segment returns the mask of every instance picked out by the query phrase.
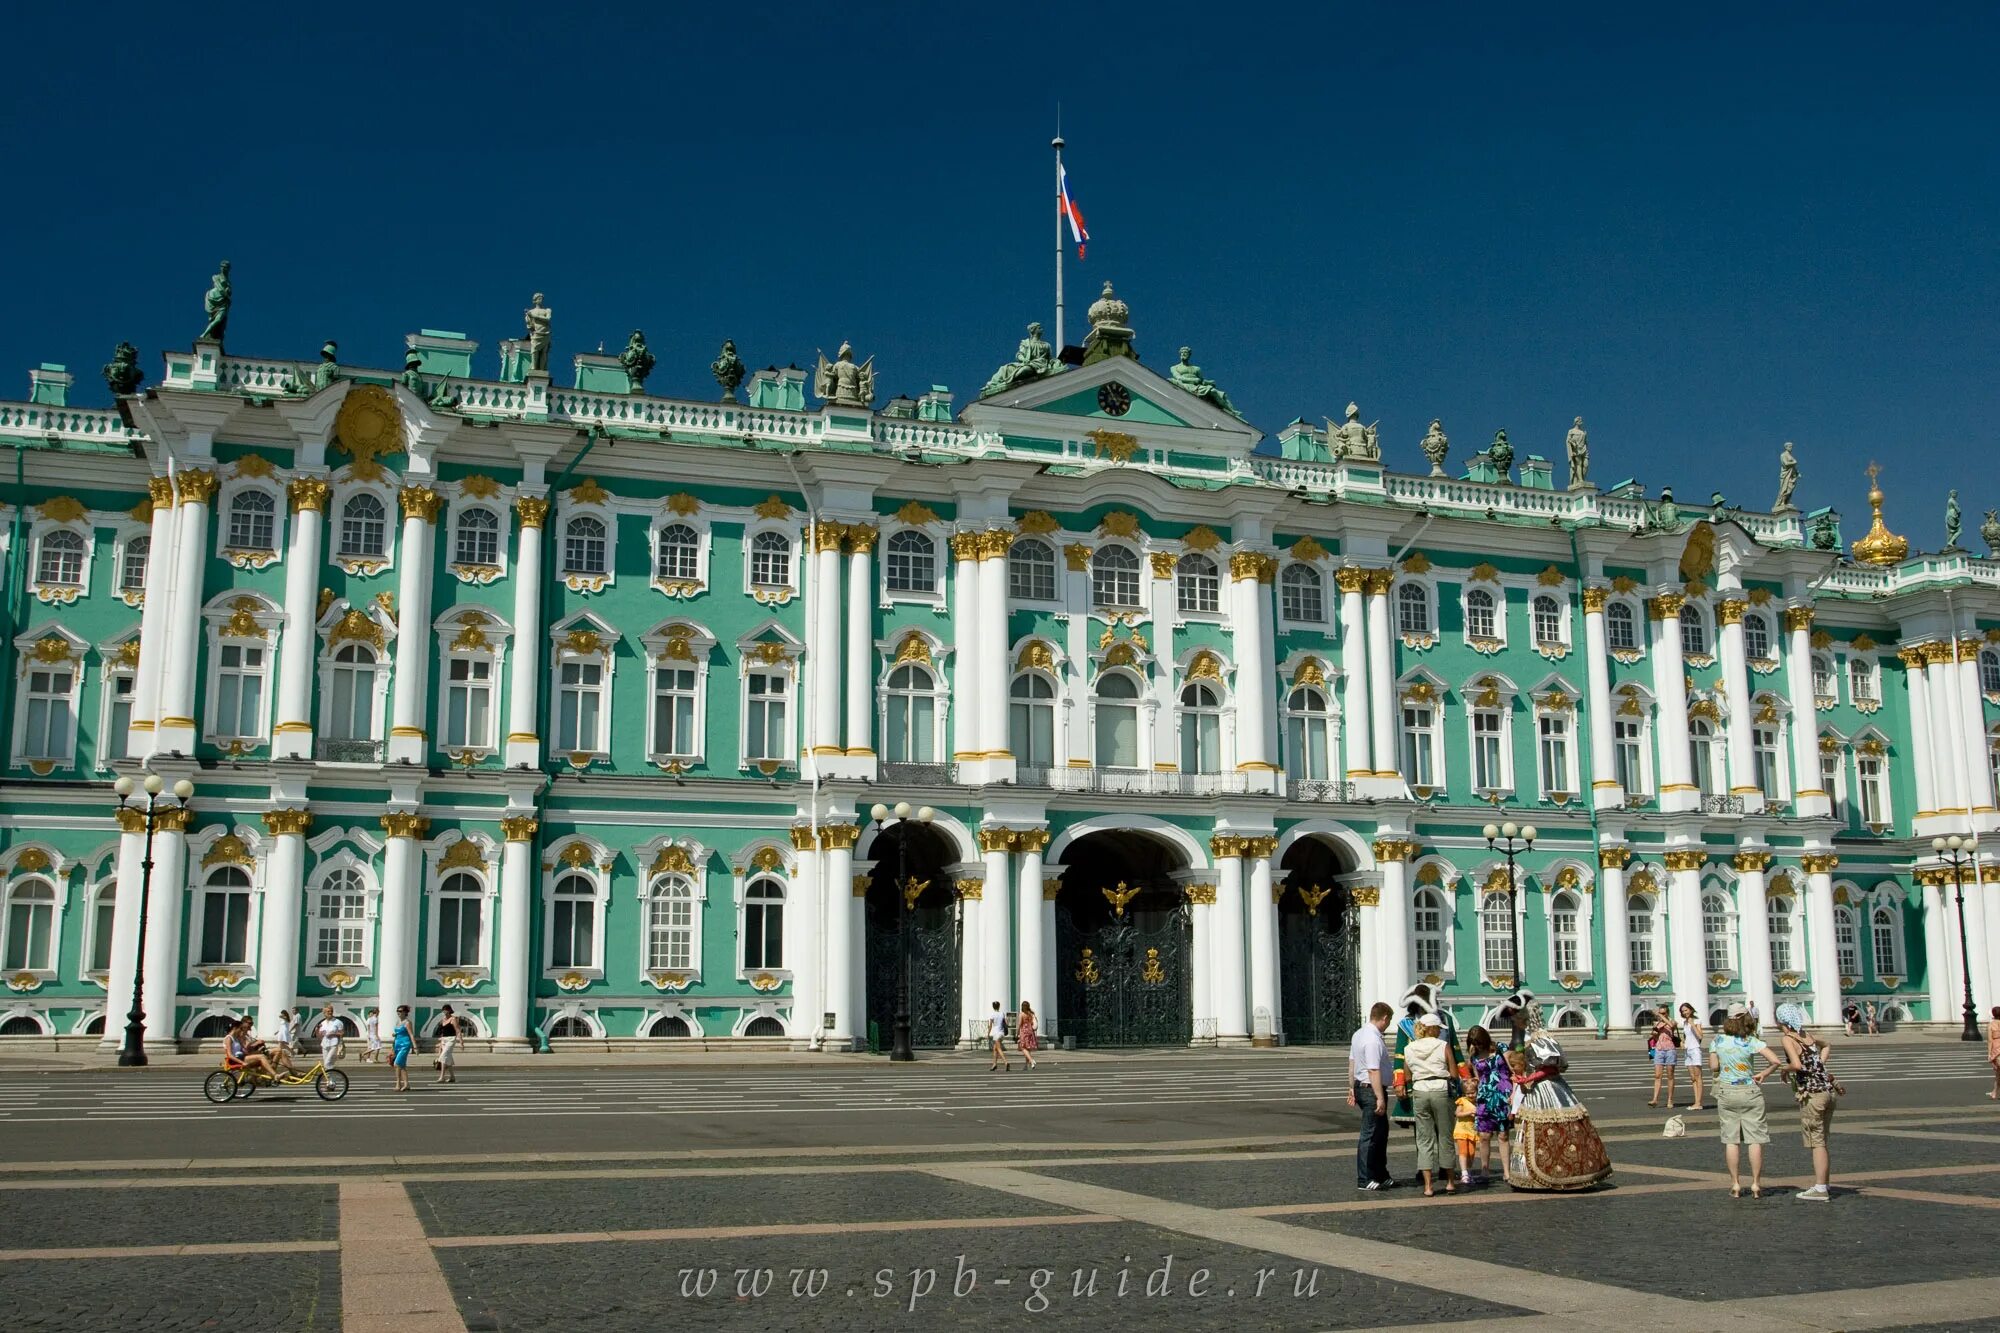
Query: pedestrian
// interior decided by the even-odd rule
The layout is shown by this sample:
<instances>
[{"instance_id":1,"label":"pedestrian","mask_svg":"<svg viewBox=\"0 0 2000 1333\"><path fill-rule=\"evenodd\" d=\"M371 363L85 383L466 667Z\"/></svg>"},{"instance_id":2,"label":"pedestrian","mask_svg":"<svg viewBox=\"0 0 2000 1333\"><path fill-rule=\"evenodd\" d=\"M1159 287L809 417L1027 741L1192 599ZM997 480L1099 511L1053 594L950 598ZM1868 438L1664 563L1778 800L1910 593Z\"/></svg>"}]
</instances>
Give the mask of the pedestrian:
<instances>
[{"instance_id":1,"label":"pedestrian","mask_svg":"<svg viewBox=\"0 0 2000 1333\"><path fill-rule=\"evenodd\" d=\"M1421 1014L1415 1019L1416 1039L1405 1048L1404 1059L1409 1078L1417 1141L1417 1166L1426 1197L1434 1197L1434 1175L1441 1175L1446 1193L1456 1193L1447 1147L1451 1137L1454 1074L1447 1045L1440 1036L1441 1022L1436 1014Z\"/></svg>"},{"instance_id":2,"label":"pedestrian","mask_svg":"<svg viewBox=\"0 0 2000 1333\"><path fill-rule=\"evenodd\" d=\"M1732 1004L1720 1035L1711 1043L1710 1059L1717 1075L1715 1098L1726 1162L1731 1180L1731 1198L1741 1198L1740 1156L1743 1145L1749 1148L1752 1199L1760 1198L1764 1145L1770 1142L1762 1084L1771 1073L1785 1068L1785 1061L1759 1038L1746 1005ZM1753 1071L1753 1060L1760 1054L1767 1063L1765 1068Z\"/></svg>"},{"instance_id":3,"label":"pedestrian","mask_svg":"<svg viewBox=\"0 0 2000 1333\"><path fill-rule=\"evenodd\" d=\"M1453 1106L1454 1118L1453 1140L1457 1154L1460 1184L1469 1187L1474 1183L1471 1167L1481 1138L1476 1126L1476 1105L1473 1097L1462 1092L1464 1085L1461 1080L1461 1093L1456 1099Z\"/></svg>"},{"instance_id":4,"label":"pedestrian","mask_svg":"<svg viewBox=\"0 0 2000 1333\"><path fill-rule=\"evenodd\" d=\"M1806 1034L1807 1017L1802 1006L1790 1002L1779 1005L1776 1016L1782 1037L1786 1061L1800 1109L1804 1146L1813 1153L1815 1184L1797 1195L1800 1200L1823 1202L1831 1200L1828 1135L1839 1098L1844 1095L1844 1087L1831 1076L1827 1064L1831 1044Z\"/></svg>"},{"instance_id":5,"label":"pedestrian","mask_svg":"<svg viewBox=\"0 0 2000 1333\"><path fill-rule=\"evenodd\" d=\"M1667 1109L1673 1109L1675 1069L1679 1046L1679 1033L1669 1007L1663 1006L1656 1012L1648 1046L1654 1067L1654 1084L1649 1106L1658 1106L1663 1082L1665 1087Z\"/></svg>"},{"instance_id":6,"label":"pedestrian","mask_svg":"<svg viewBox=\"0 0 2000 1333\"><path fill-rule=\"evenodd\" d=\"M1498 1052L1490 1034L1483 1026L1475 1026L1468 1031L1467 1047L1471 1057L1474 1105L1474 1122L1479 1144L1479 1179L1481 1184L1492 1177L1491 1158L1495 1136L1499 1137L1504 1161L1513 1087L1506 1060Z\"/></svg>"},{"instance_id":7,"label":"pedestrian","mask_svg":"<svg viewBox=\"0 0 2000 1333\"><path fill-rule=\"evenodd\" d=\"M1991 1019L1987 1031L1987 1059L1994 1072L1994 1089L1986 1094L1989 1100L2000 1100L2000 1005L1995 1005L1991 1011Z\"/></svg>"},{"instance_id":8,"label":"pedestrian","mask_svg":"<svg viewBox=\"0 0 2000 1333\"><path fill-rule=\"evenodd\" d=\"M1702 1054L1702 1040L1704 1035L1697 1011L1691 1003L1683 1002L1679 1007L1683 1036L1680 1050L1682 1063L1687 1069L1693 1092L1692 1111L1703 1110L1704 1086L1704 1068Z\"/></svg>"},{"instance_id":9,"label":"pedestrian","mask_svg":"<svg viewBox=\"0 0 2000 1333\"><path fill-rule=\"evenodd\" d=\"M988 1072L1004 1069L1011 1073L1011 1063L1007 1058L1004 1046L1006 1031L1006 1018L1001 1001L997 1000L992 1003L992 1012L989 1029L989 1036L991 1061Z\"/></svg>"},{"instance_id":10,"label":"pedestrian","mask_svg":"<svg viewBox=\"0 0 2000 1333\"><path fill-rule=\"evenodd\" d=\"M321 1063L328 1068L334 1067L338 1058L345 1033L344 1025L335 1015L333 1005L327 1002L323 1007L316 1031L321 1047Z\"/></svg>"},{"instance_id":11,"label":"pedestrian","mask_svg":"<svg viewBox=\"0 0 2000 1333\"><path fill-rule=\"evenodd\" d=\"M1872 1036L1880 1034L1878 1009L1875 1001L1871 1000L1865 1003L1863 1012L1865 1026L1867 1034Z\"/></svg>"},{"instance_id":12,"label":"pedestrian","mask_svg":"<svg viewBox=\"0 0 2000 1333\"><path fill-rule=\"evenodd\" d=\"M373 1008L365 1010L363 1021L363 1032L366 1042L366 1048L363 1058L367 1063L380 1063L382 1047L379 1025L379 1011Z\"/></svg>"},{"instance_id":13,"label":"pedestrian","mask_svg":"<svg viewBox=\"0 0 2000 1333\"><path fill-rule=\"evenodd\" d=\"M1021 1003L1018 1023L1017 1044L1024 1058L1026 1068L1032 1070L1036 1065L1034 1054L1038 1047L1037 1017L1031 1003L1025 999Z\"/></svg>"},{"instance_id":14,"label":"pedestrian","mask_svg":"<svg viewBox=\"0 0 2000 1333\"><path fill-rule=\"evenodd\" d=\"M462 1037L462 1024L451 1005L447 1004L443 1006L438 1029L439 1041L438 1052L434 1065L438 1072L438 1083L455 1083L455 1054Z\"/></svg>"},{"instance_id":15,"label":"pedestrian","mask_svg":"<svg viewBox=\"0 0 2000 1333\"><path fill-rule=\"evenodd\" d=\"M1372 1005L1367 1019L1351 1038L1348 1066L1348 1105L1358 1107L1360 1118L1356 1155L1356 1188L1373 1192L1394 1187L1394 1182L1387 1169L1389 1122L1388 1093L1391 1081L1392 1058L1385 1034L1395 1014L1389 1003L1379 1001Z\"/></svg>"},{"instance_id":16,"label":"pedestrian","mask_svg":"<svg viewBox=\"0 0 2000 1333\"><path fill-rule=\"evenodd\" d=\"M1859 1009L1851 1002L1843 1005L1841 1012L1843 1023L1844 1036L1855 1036L1855 1025L1859 1018Z\"/></svg>"},{"instance_id":17,"label":"pedestrian","mask_svg":"<svg viewBox=\"0 0 2000 1333\"><path fill-rule=\"evenodd\" d=\"M411 1018L410 1005L397 1005L396 1010L396 1021L392 1036L393 1091L405 1092L409 1091L408 1061L415 1044L415 1036Z\"/></svg>"}]
</instances>

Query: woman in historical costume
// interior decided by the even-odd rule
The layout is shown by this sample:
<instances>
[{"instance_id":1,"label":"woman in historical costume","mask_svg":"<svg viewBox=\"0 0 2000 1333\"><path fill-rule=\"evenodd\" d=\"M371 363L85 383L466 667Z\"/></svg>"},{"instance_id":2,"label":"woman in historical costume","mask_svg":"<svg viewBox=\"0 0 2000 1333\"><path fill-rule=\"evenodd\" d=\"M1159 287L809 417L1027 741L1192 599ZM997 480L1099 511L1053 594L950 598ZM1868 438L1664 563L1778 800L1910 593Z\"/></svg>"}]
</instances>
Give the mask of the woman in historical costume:
<instances>
[{"instance_id":1,"label":"woman in historical costume","mask_svg":"<svg viewBox=\"0 0 2000 1333\"><path fill-rule=\"evenodd\" d=\"M1448 1012L1440 1008L1438 989L1427 982L1418 982L1403 998L1396 1034L1394 1068L1394 1098L1391 1120L1397 1126L1413 1127L1415 1122L1410 1080L1405 1060L1405 1050L1416 1037L1416 1020L1422 1016L1434 1016L1441 1027L1438 1035L1446 1044L1450 1068L1456 1070L1462 1058L1455 1028Z\"/></svg>"},{"instance_id":2,"label":"woman in historical costume","mask_svg":"<svg viewBox=\"0 0 2000 1333\"><path fill-rule=\"evenodd\" d=\"M1507 1158L1506 1181L1516 1189L1538 1191L1576 1191L1595 1187L1612 1174L1607 1152L1586 1111L1563 1077L1568 1061L1551 1033L1537 1025L1528 1034L1525 1050L1527 1071L1515 1080L1522 1097L1516 1127Z\"/></svg>"}]
</instances>

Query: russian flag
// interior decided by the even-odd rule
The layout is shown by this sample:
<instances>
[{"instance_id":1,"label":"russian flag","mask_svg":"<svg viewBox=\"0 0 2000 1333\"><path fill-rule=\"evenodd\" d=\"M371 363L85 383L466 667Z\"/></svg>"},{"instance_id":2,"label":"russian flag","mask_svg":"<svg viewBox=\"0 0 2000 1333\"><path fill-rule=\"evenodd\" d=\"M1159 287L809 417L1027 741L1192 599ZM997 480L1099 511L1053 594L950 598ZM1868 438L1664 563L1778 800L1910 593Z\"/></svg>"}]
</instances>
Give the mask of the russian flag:
<instances>
[{"instance_id":1,"label":"russian flag","mask_svg":"<svg viewBox=\"0 0 2000 1333\"><path fill-rule=\"evenodd\" d=\"M1059 213L1067 219L1073 240L1077 246L1079 261L1085 257L1085 245L1089 236L1083 217L1068 189L1066 169L1059 167Z\"/></svg>"}]
</instances>

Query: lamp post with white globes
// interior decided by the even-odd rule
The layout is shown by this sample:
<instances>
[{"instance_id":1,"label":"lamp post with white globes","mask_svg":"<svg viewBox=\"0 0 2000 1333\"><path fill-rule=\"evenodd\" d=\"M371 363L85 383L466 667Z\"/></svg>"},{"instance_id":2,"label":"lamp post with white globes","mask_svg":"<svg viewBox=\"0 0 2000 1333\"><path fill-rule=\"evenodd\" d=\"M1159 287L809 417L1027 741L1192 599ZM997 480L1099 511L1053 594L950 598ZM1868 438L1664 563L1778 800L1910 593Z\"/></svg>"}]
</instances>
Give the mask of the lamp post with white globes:
<instances>
[{"instance_id":1,"label":"lamp post with white globes","mask_svg":"<svg viewBox=\"0 0 2000 1333\"><path fill-rule=\"evenodd\" d=\"M907 866L907 848L912 826L929 826L936 813L929 805L912 809L910 803L898 801L893 807L877 802L869 812L882 833L893 835L897 844L898 868L896 883L898 922L898 952L897 991L890 1061L914 1061L909 994L909 959L908 920L916 895L911 890Z\"/></svg>"},{"instance_id":2,"label":"lamp post with white globes","mask_svg":"<svg viewBox=\"0 0 2000 1333\"><path fill-rule=\"evenodd\" d=\"M1973 994L1965 909L1963 869L1975 860L1977 848L1976 839L1954 836L1933 838L1931 845L1934 853L1951 867L1955 889L1962 960L1963 1000L1963 1024L1961 1039L1965 1041L1980 1041Z\"/></svg>"},{"instance_id":3,"label":"lamp post with white globes","mask_svg":"<svg viewBox=\"0 0 2000 1333\"><path fill-rule=\"evenodd\" d=\"M195 786L185 778L176 782L171 793L178 805L160 805L165 784L159 775L149 774L139 783L130 775L120 777L114 785L119 810L126 808L135 792L143 793L146 802L141 812L145 822L139 924L136 943L132 1007L128 1015L124 1043L116 1060L120 1067L138 1067L149 1064L143 1048L145 1019L142 1000L151 875L154 867L153 844L157 818L166 809L185 808L194 796Z\"/></svg>"},{"instance_id":4,"label":"lamp post with white globes","mask_svg":"<svg viewBox=\"0 0 2000 1333\"><path fill-rule=\"evenodd\" d=\"M1500 851L1505 855L1507 867L1507 898L1512 984L1517 990L1525 984L1521 975L1516 906L1515 864L1517 853L1532 848L1538 832L1533 826L1518 826L1510 821L1499 825L1487 824L1482 831L1489 849Z\"/></svg>"}]
</instances>

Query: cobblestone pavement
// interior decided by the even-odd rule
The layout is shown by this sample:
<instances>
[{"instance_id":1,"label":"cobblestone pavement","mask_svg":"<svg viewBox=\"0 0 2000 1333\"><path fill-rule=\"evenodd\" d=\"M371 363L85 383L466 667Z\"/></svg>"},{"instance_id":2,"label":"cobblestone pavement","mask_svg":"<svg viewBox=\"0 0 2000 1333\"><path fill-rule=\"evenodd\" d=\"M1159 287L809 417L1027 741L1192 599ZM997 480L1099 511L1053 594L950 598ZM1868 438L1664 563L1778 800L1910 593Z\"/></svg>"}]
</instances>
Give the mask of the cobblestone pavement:
<instances>
[{"instance_id":1,"label":"cobblestone pavement","mask_svg":"<svg viewBox=\"0 0 2000 1333\"><path fill-rule=\"evenodd\" d=\"M1372 1194L1352 1190L1352 1111L1247 1062L1140 1063L1121 1068L1135 1095L1105 1106L1117 1081L1094 1070L1067 1087L1056 1077L1007 1095L957 1069L874 1083L873 1109L848 1109L858 1074L786 1070L798 1100L815 1109L799 1117L732 1113L620 1115L611 1135L557 1112L534 1117L468 1115L449 1126L445 1151L411 1146L406 1121L312 1119L309 1108L261 1110L283 1150L260 1145L215 1154L215 1125L240 1133L245 1107L140 1123L79 1112L49 1130L34 1150L0 1133L0 1330L227 1329L477 1333L480 1329L1325 1328L1469 1325L1518 1330L2000 1328L2000 1111L1961 1075L1902 1057L1840 1068L1852 1091L1834 1124L1835 1199L1828 1205L1794 1202L1810 1165L1789 1099L1773 1088L1766 1199L1730 1199L1712 1112L1682 1112L1688 1134L1662 1138L1663 1111L1646 1108L1643 1071L1586 1055L1574 1071L1618 1168L1609 1187L1582 1197L1516 1194L1501 1185L1428 1201L1413 1187ZM611 1086L608 1097L670 1100L651 1072L566 1071ZM757 1070L708 1074L702 1096L774 1097ZM1393 1139L1392 1170L1407 1177L1414 1148L1407 1133ZM97 1103L118 1097L90 1088L55 1088L48 1096ZM425 1098L443 1116L470 1084Z\"/></svg>"}]
</instances>

